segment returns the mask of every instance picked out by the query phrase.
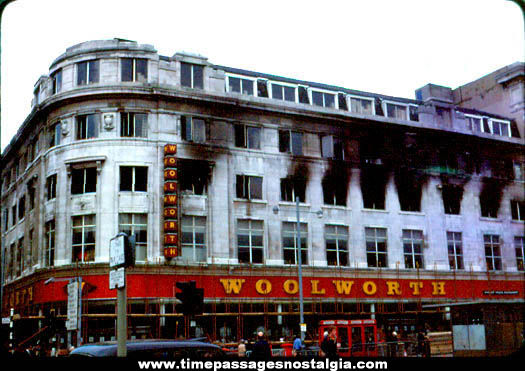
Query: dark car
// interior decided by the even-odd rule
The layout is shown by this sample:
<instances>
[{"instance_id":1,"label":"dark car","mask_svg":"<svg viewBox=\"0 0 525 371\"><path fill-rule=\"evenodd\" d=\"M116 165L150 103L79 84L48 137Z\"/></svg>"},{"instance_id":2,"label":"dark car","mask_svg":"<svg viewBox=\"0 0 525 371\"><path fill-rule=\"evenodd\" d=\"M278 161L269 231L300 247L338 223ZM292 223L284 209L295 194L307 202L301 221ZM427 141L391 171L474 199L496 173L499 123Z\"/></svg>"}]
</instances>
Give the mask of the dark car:
<instances>
[{"instance_id":1,"label":"dark car","mask_svg":"<svg viewBox=\"0 0 525 371\"><path fill-rule=\"evenodd\" d=\"M167 340L153 340L136 340L127 342L127 357L137 359L169 359L192 358L220 358L225 357L225 354L219 346L201 341ZM75 349L70 353L70 357L117 357L117 342L105 342L83 345Z\"/></svg>"}]
</instances>

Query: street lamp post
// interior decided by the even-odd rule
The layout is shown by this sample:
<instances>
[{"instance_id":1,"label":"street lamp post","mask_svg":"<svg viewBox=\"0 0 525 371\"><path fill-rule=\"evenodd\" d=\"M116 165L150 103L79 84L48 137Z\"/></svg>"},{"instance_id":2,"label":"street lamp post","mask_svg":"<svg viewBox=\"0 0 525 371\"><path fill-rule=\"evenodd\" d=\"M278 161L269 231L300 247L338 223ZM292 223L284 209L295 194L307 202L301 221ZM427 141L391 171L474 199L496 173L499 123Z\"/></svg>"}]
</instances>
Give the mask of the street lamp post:
<instances>
[{"instance_id":1,"label":"street lamp post","mask_svg":"<svg viewBox=\"0 0 525 371\"><path fill-rule=\"evenodd\" d=\"M300 332L301 342L304 342L305 336L305 332L303 327L304 325L304 313L303 294L303 290L302 267L302 252L301 245L300 222L299 201L299 197L296 197L296 203L297 225L297 243L296 243L298 251L298 270L299 292L300 319Z\"/></svg>"}]
</instances>

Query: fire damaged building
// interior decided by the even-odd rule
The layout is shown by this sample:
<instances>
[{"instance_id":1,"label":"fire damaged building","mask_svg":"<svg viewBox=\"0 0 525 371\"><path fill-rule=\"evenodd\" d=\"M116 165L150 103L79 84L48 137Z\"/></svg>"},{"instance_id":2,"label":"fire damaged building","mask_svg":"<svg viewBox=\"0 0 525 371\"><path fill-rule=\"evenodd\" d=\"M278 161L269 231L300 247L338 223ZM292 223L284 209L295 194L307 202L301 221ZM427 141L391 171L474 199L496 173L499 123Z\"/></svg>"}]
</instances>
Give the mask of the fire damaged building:
<instances>
[{"instance_id":1,"label":"fire damaged building","mask_svg":"<svg viewBox=\"0 0 525 371\"><path fill-rule=\"evenodd\" d=\"M193 280L204 292L204 312L191 320L193 334L226 343L252 337L262 327L273 341L291 336L299 330L298 257L301 253L307 339L316 339L319 320L341 318L374 318L385 332L395 329L414 334L422 325L435 330L450 329L450 313L444 303L493 303L507 305L502 322L523 325L525 224L523 135L515 118L457 104L454 90L430 84L416 90L416 99L399 98L212 64L205 56L186 53L160 56L152 45L116 39L81 43L71 47L51 63L49 73L36 81L31 111L1 156L2 317L16 316L17 336L21 339L33 335L51 310L59 321L67 319L67 279L82 278L80 335L84 343L115 339L116 291L109 288L109 242L120 231L136 237L136 265L127 270L128 320L130 338L174 338L184 333L184 318L176 310L176 282ZM523 86L523 69L511 77Z\"/></svg>"}]
</instances>

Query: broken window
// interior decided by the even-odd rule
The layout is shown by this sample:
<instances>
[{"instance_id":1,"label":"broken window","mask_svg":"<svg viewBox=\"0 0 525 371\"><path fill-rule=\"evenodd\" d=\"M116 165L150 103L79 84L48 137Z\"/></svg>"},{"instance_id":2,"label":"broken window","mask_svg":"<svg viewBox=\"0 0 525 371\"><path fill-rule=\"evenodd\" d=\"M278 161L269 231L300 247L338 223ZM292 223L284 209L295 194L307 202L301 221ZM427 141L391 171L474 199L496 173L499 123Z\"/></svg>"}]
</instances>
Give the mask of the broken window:
<instances>
[{"instance_id":1,"label":"broken window","mask_svg":"<svg viewBox=\"0 0 525 371\"><path fill-rule=\"evenodd\" d=\"M90 114L88 115L83 115L77 116L76 120L77 126L77 135L76 140L83 140L98 137L99 115L95 114Z\"/></svg>"},{"instance_id":2,"label":"broken window","mask_svg":"<svg viewBox=\"0 0 525 371\"><path fill-rule=\"evenodd\" d=\"M501 261L501 255L500 242L499 235L484 235L484 241L487 270L502 270Z\"/></svg>"},{"instance_id":3,"label":"broken window","mask_svg":"<svg viewBox=\"0 0 525 371\"><path fill-rule=\"evenodd\" d=\"M296 198L298 197L300 202L306 202L305 198L306 188L306 179L296 177L292 178L281 178L281 201L292 202L296 202Z\"/></svg>"},{"instance_id":4,"label":"broken window","mask_svg":"<svg viewBox=\"0 0 525 371\"><path fill-rule=\"evenodd\" d=\"M181 85L186 87L203 89L203 66L199 65L181 62Z\"/></svg>"},{"instance_id":5,"label":"broken window","mask_svg":"<svg viewBox=\"0 0 525 371\"><path fill-rule=\"evenodd\" d=\"M341 138L331 135L321 136L321 143L322 157L327 158L338 160L344 160L344 150L343 141Z\"/></svg>"},{"instance_id":6,"label":"broken window","mask_svg":"<svg viewBox=\"0 0 525 371\"><path fill-rule=\"evenodd\" d=\"M342 110L348 111L348 107L345 95L346 94L340 93L337 94L338 98L338 108Z\"/></svg>"},{"instance_id":7,"label":"broken window","mask_svg":"<svg viewBox=\"0 0 525 371\"><path fill-rule=\"evenodd\" d=\"M470 130L477 132L482 132L482 118L477 116L464 115L467 122L467 128Z\"/></svg>"},{"instance_id":8,"label":"broken window","mask_svg":"<svg viewBox=\"0 0 525 371\"><path fill-rule=\"evenodd\" d=\"M237 76L228 76L228 92L234 92L239 93L247 95L254 95L254 80L246 78L242 78Z\"/></svg>"},{"instance_id":9,"label":"broken window","mask_svg":"<svg viewBox=\"0 0 525 371\"><path fill-rule=\"evenodd\" d=\"M57 177L57 174L52 174L54 175L49 176L46 180L47 200L51 200L55 198L56 198Z\"/></svg>"},{"instance_id":10,"label":"broken window","mask_svg":"<svg viewBox=\"0 0 525 371\"><path fill-rule=\"evenodd\" d=\"M271 98L274 99L287 101L296 102L296 87L287 85L280 84L272 82L270 83L271 87L271 94L272 94Z\"/></svg>"},{"instance_id":11,"label":"broken window","mask_svg":"<svg viewBox=\"0 0 525 371\"><path fill-rule=\"evenodd\" d=\"M178 175L181 192L184 192L196 195L207 195L207 188L210 176L210 165L207 161L195 160L179 160L178 165Z\"/></svg>"},{"instance_id":12,"label":"broken window","mask_svg":"<svg viewBox=\"0 0 525 371\"><path fill-rule=\"evenodd\" d=\"M319 91L312 90L312 104L318 106L330 108L335 108L335 95L336 94Z\"/></svg>"},{"instance_id":13,"label":"broken window","mask_svg":"<svg viewBox=\"0 0 525 371\"><path fill-rule=\"evenodd\" d=\"M484 178L482 185L482 189L479 196L481 212L481 216L491 218L497 218L501 200L504 185L496 179L490 178Z\"/></svg>"},{"instance_id":14,"label":"broken window","mask_svg":"<svg viewBox=\"0 0 525 371\"><path fill-rule=\"evenodd\" d=\"M261 128L257 127L249 126L241 124L234 124L235 140L235 146L241 148L260 149L261 139Z\"/></svg>"},{"instance_id":15,"label":"broken window","mask_svg":"<svg viewBox=\"0 0 525 371\"><path fill-rule=\"evenodd\" d=\"M412 121L419 121L418 108L417 106L411 105L409 107L409 120ZM450 113L449 114L450 116Z\"/></svg>"},{"instance_id":16,"label":"broken window","mask_svg":"<svg viewBox=\"0 0 525 371\"><path fill-rule=\"evenodd\" d=\"M284 264L289 264L296 265L298 262L298 252L299 248L297 244L297 223L293 222L282 222L282 238L283 256ZM307 223L300 223L300 241L301 261L302 265L308 265L307 233Z\"/></svg>"},{"instance_id":17,"label":"broken window","mask_svg":"<svg viewBox=\"0 0 525 371\"><path fill-rule=\"evenodd\" d=\"M449 184L442 184L442 196L445 214L459 215L461 208L461 202L463 195L464 190L462 186Z\"/></svg>"},{"instance_id":18,"label":"broken window","mask_svg":"<svg viewBox=\"0 0 525 371\"><path fill-rule=\"evenodd\" d=\"M182 139L187 141L191 141L197 143L205 143L206 139L206 122L202 119L189 116L181 116L181 131Z\"/></svg>"},{"instance_id":19,"label":"broken window","mask_svg":"<svg viewBox=\"0 0 525 371\"><path fill-rule=\"evenodd\" d=\"M71 194L80 194L96 192L97 186L97 169L94 167L88 167L86 168L73 168L71 174Z\"/></svg>"},{"instance_id":20,"label":"broken window","mask_svg":"<svg viewBox=\"0 0 525 371\"><path fill-rule=\"evenodd\" d=\"M385 209L385 196L388 177L387 171L380 165L366 165L362 167L361 176L361 188L364 208L369 209Z\"/></svg>"},{"instance_id":21,"label":"broken window","mask_svg":"<svg viewBox=\"0 0 525 371\"><path fill-rule=\"evenodd\" d=\"M120 166L120 191L143 192L147 192L148 174L148 168L143 166Z\"/></svg>"},{"instance_id":22,"label":"broken window","mask_svg":"<svg viewBox=\"0 0 525 371\"><path fill-rule=\"evenodd\" d=\"M30 181L27 185L28 194L29 200L29 210L33 210L35 206L35 202L36 188L34 182L35 181Z\"/></svg>"},{"instance_id":23,"label":"broken window","mask_svg":"<svg viewBox=\"0 0 525 371\"><path fill-rule=\"evenodd\" d=\"M26 199L25 195L20 198L18 206L18 220L22 220L25 216L25 203Z\"/></svg>"},{"instance_id":24,"label":"broken window","mask_svg":"<svg viewBox=\"0 0 525 371\"><path fill-rule=\"evenodd\" d=\"M88 61L77 63L77 85L84 85L94 83L99 83L99 60L91 60L93 61Z\"/></svg>"},{"instance_id":25,"label":"broken window","mask_svg":"<svg viewBox=\"0 0 525 371\"><path fill-rule=\"evenodd\" d=\"M371 99L360 98L354 97L350 97L350 109L352 113L355 113L367 115L373 115L373 100Z\"/></svg>"},{"instance_id":26,"label":"broken window","mask_svg":"<svg viewBox=\"0 0 525 371\"><path fill-rule=\"evenodd\" d=\"M126 82L147 82L148 70L147 59L139 58L121 58L121 81Z\"/></svg>"},{"instance_id":27,"label":"broken window","mask_svg":"<svg viewBox=\"0 0 525 371\"><path fill-rule=\"evenodd\" d=\"M298 88L298 92L299 102L301 103L310 104L310 100L309 100L307 88L303 86L299 86Z\"/></svg>"},{"instance_id":28,"label":"broken window","mask_svg":"<svg viewBox=\"0 0 525 371\"><path fill-rule=\"evenodd\" d=\"M421 211L421 207L422 187L425 179L423 174L419 174L414 171L404 168L403 168L396 171L395 176L395 181L401 210L406 211L417 212Z\"/></svg>"},{"instance_id":29,"label":"broken window","mask_svg":"<svg viewBox=\"0 0 525 371\"><path fill-rule=\"evenodd\" d=\"M349 177L346 169L336 169L331 168L325 175L322 180L323 197L325 205L331 205L346 206L347 198Z\"/></svg>"},{"instance_id":30,"label":"broken window","mask_svg":"<svg viewBox=\"0 0 525 371\"><path fill-rule=\"evenodd\" d=\"M348 266L348 227L339 225L325 225L325 235L326 253L327 265L332 266Z\"/></svg>"},{"instance_id":31,"label":"broken window","mask_svg":"<svg viewBox=\"0 0 525 371\"><path fill-rule=\"evenodd\" d=\"M302 133L289 130L279 130L279 151L281 152L290 153L299 156L303 155L303 135Z\"/></svg>"},{"instance_id":32,"label":"broken window","mask_svg":"<svg viewBox=\"0 0 525 371\"><path fill-rule=\"evenodd\" d=\"M456 270L460 270L464 269L463 261L462 244L462 232L447 232L447 241L448 249L449 265L451 269Z\"/></svg>"},{"instance_id":33,"label":"broken window","mask_svg":"<svg viewBox=\"0 0 525 371\"><path fill-rule=\"evenodd\" d=\"M525 201L512 200L510 201L512 220L514 220L525 221Z\"/></svg>"},{"instance_id":34,"label":"broken window","mask_svg":"<svg viewBox=\"0 0 525 371\"><path fill-rule=\"evenodd\" d=\"M264 97L268 98L269 96L268 91L267 80L262 79L258 79L257 82L257 96L260 97Z\"/></svg>"},{"instance_id":35,"label":"broken window","mask_svg":"<svg viewBox=\"0 0 525 371\"><path fill-rule=\"evenodd\" d=\"M238 198L252 200L262 200L262 186L263 178L258 176L236 175L236 197Z\"/></svg>"},{"instance_id":36,"label":"broken window","mask_svg":"<svg viewBox=\"0 0 525 371\"><path fill-rule=\"evenodd\" d=\"M17 248L16 261L16 276L20 276L22 273L24 269L24 237L23 237L18 240Z\"/></svg>"},{"instance_id":37,"label":"broken window","mask_svg":"<svg viewBox=\"0 0 525 371\"><path fill-rule=\"evenodd\" d=\"M375 103L375 114L380 116L384 116L384 113L381 100L380 98L376 97L375 100L374 105Z\"/></svg>"},{"instance_id":38,"label":"broken window","mask_svg":"<svg viewBox=\"0 0 525 371\"><path fill-rule=\"evenodd\" d=\"M121 115L121 137L147 137L147 114L140 113L122 112Z\"/></svg>"},{"instance_id":39,"label":"broken window","mask_svg":"<svg viewBox=\"0 0 525 371\"><path fill-rule=\"evenodd\" d=\"M386 228L372 228L366 227L365 230L367 261L368 267L387 267L387 243Z\"/></svg>"},{"instance_id":40,"label":"broken window","mask_svg":"<svg viewBox=\"0 0 525 371\"><path fill-rule=\"evenodd\" d=\"M420 268L424 268L423 263L423 253L422 249L423 245L423 232L420 230L403 230L402 233L404 256L405 268L411 268L409 269Z\"/></svg>"},{"instance_id":41,"label":"broken window","mask_svg":"<svg viewBox=\"0 0 525 371\"><path fill-rule=\"evenodd\" d=\"M263 225L263 221L253 220L245 219L247 220L239 219L237 222L237 232L238 254L238 259L239 263L252 263L259 264L263 263L263 234L264 230Z\"/></svg>"}]
</instances>

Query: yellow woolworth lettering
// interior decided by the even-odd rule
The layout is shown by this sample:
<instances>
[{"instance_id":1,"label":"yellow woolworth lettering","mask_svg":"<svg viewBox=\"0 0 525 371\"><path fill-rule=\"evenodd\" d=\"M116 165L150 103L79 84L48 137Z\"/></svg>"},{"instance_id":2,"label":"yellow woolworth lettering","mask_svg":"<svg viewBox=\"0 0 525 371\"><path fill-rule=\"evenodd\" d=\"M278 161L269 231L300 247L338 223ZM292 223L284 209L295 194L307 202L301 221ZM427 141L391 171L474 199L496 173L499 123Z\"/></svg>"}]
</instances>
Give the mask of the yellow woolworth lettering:
<instances>
[{"instance_id":1,"label":"yellow woolworth lettering","mask_svg":"<svg viewBox=\"0 0 525 371\"><path fill-rule=\"evenodd\" d=\"M289 279L284 282L283 287L284 291L288 294L295 294L298 292L299 288L298 282L295 280Z\"/></svg>"},{"instance_id":2,"label":"yellow woolworth lettering","mask_svg":"<svg viewBox=\"0 0 525 371\"><path fill-rule=\"evenodd\" d=\"M168 144L164 146L164 154L167 155L172 155L177 153L177 145L175 144Z\"/></svg>"},{"instance_id":3,"label":"yellow woolworth lettering","mask_svg":"<svg viewBox=\"0 0 525 371\"><path fill-rule=\"evenodd\" d=\"M245 281L245 279L220 279L220 281L223 286L226 293L227 294L239 294Z\"/></svg>"},{"instance_id":4,"label":"yellow woolworth lettering","mask_svg":"<svg viewBox=\"0 0 525 371\"><path fill-rule=\"evenodd\" d=\"M354 281L338 280L333 280L334 285L338 294L350 295L352 287Z\"/></svg>"},{"instance_id":5,"label":"yellow woolworth lettering","mask_svg":"<svg viewBox=\"0 0 525 371\"><path fill-rule=\"evenodd\" d=\"M258 293L261 294L265 295L270 293L272 290L272 285L270 281L266 279L261 279L256 282L255 288Z\"/></svg>"}]
</instances>

